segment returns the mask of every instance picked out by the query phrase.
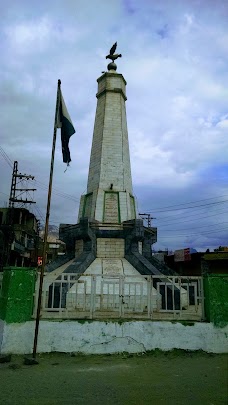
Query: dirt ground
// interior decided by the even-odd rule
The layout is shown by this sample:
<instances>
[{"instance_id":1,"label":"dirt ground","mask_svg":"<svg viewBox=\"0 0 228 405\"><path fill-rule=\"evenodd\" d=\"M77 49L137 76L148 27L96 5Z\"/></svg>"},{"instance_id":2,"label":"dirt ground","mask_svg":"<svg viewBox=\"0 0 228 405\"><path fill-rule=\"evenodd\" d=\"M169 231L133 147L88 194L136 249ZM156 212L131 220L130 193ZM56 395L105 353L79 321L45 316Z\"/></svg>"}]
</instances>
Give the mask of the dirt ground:
<instances>
[{"instance_id":1,"label":"dirt ground","mask_svg":"<svg viewBox=\"0 0 228 405\"><path fill-rule=\"evenodd\" d=\"M208 405L227 404L227 368L228 356L224 354L216 355L199 352L193 353L180 351L164 352L156 351L148 354L132 355L127 354L91 356L75 355L57 353L37 355L38 365L29 366L23 365L23 356L13 356L10 363L0 364L0 404L26 404L30 405L37 404L84 404L88 405L93 404L101 405L112 404L134 405L153 404L191 404Z\"/></svg>"}]
</instances>

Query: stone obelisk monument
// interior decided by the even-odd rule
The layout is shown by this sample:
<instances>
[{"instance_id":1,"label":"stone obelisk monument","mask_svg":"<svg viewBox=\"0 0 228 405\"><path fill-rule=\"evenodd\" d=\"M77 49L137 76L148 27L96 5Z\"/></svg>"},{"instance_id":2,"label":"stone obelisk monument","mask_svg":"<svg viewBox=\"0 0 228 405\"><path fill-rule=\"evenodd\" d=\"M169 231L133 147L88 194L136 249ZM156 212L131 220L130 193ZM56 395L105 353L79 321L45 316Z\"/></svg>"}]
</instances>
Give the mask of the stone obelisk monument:
<instances>
[{"instance_id":1,"label":"stone obelisk monument","mask_svg":"<svg viewBox=\"0 0 228 405\"><path fill-rule=\"evenodd\" d=\"M122 74L117 73L117 67L114 61L123 55L115 54L117 44L115 43L106 58L111 59L106 71L98 79L97 104L87 186L87 191L81 198L77 225L61 224L59 232L60 238L66 243L67 255L45 267L50 274L44 278L47 285L52 285L53 281L68 278L67 273L73 281L69 290L65 291L64 300L67 309L73 311L78 308L85 308L85 299L91 295L91 300L95 300L97 308L104 305L104 300L107 299L107 309L111 290L114 298L112 307L118 307L119 298L124 295L124 302L129 311L135 311L132 302L140 298L144 311L147 307L148 287L145 276L154 275L169 274L169 270L164 265L158 264L151 254L151 245L157 241L157 229L152 227L144 227L142 219L138 218L135 198L133 194L125 103L127 99L126 94L126 82ZM161 297L155 288L151 285L151 294L154 295L153 304L155 308ZM124 286L121 294L121 280L124 280Z\"/></svg>"},{"instance_id":2,"label":"stone obelisk monument","mask_svg":"<svg viewBox=\"0 0 228 405\"><path fill-rule=\"evenodd\" d=\"M115 53L117 45L115 42L106 58L111 59L106 71L98 79L97 104L87 186L87 192L81 198L77 225L71 226L64 224L60 225L60 238L66 242L68 251L75 255L75 261L63 271L82 273L91 269L92 262L96 261L96 269L102 273L104 264L102 260L98 263L96 259L107 259L105 265L106 271L110 265L110 271L123 271L129 262L139 274L155 274L158 270L148 261L151 257L151 245L156 242L156 228L144 228L142 220L138 218L135 200L132 189L132 183L129 148L125 101L127 100L126 93L126 82L122 74L117 73L117 67L114 61L123 55ZM115 263L113 268L113 259L122 259L122 262ZM107 262L109 258L111 262Z\"/></svg>"}]
</instances>

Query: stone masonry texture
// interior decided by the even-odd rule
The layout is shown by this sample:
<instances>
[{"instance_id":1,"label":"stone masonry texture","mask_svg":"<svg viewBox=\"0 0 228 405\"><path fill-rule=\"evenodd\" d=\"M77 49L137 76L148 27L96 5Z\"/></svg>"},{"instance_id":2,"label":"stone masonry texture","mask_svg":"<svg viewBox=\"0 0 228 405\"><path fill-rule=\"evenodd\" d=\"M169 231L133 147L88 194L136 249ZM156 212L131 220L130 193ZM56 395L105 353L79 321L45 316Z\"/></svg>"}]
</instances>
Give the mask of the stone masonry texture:
<instances>
[{"instance_id":1,"label":"stone masonry texture","mask_svg":"<svg viewBox=\"0 0 228 405\"><path fill-rule=\"evenodd\" d=\"M136 212L131 206L131 200L134 200L132 188L132 184L130 160L127 125L125 104L126 98L125 92L126 82L121 74L107 72L98 79L97 105L92 146L91 153L88 179L87 192L91 201L89 205L84 203L84 199L82 199L79 211L79 219L83 216L103 222L120 222L132 219L135 219ZM113 198L113 209L110 204L106 204L108 196L105 193L112 191L120 194ZM83 209L82 204L85 204Z\"/></svg>"}]
</instances>

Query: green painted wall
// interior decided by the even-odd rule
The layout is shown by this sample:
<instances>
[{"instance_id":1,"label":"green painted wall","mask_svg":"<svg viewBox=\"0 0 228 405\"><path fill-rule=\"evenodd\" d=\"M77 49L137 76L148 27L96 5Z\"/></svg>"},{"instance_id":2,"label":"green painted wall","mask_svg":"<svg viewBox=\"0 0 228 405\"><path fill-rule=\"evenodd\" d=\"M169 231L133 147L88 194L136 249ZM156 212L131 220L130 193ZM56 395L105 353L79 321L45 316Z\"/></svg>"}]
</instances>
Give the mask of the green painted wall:
<instances>
[{"instance_id":1,"label":"green painted wall","mask_svg":"<svg viewBox=\"0 0 228 405\"><path fill-rule=\"evenodd\" d=\"M36 273L36 269L26 268L9 267L4 269L3 276L2 289L0 293L0 319L4 320L9 323L16 322L24 322L31 319L33 308L33 296L35 285Z\"/></svg>"},{"instance_id":2,"label":"green painted wall","mask_svg":"<svg viewBox=\"0 0 228 405\"><path fill-rule=\"evenodd\" d=\"M204 284L205 306L205 312L206 320L214 323L215 326L222 327L226 326L228 323L228 275L222 274L219 275L215 274L209 274L204 277Z\"/></svg>"}]
</instances>

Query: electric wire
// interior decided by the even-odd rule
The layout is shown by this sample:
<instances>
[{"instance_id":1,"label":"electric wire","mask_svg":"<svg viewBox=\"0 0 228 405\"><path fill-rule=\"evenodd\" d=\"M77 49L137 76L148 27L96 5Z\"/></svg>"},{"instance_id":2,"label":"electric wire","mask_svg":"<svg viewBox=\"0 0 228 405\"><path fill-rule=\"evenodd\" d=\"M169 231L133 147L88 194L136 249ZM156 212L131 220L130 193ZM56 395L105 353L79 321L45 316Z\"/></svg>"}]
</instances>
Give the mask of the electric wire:
<instances>
[{"instance_id":1,"label":"electric wire","mask_svg":"<svg viewBox=\"0 0 228 405\"><path fill-rule=\"evenodd\" d=\"M221 200L223 201L214 202L203 204L193 206L189 207L185 207L172 209L164 210L158 210L148 211L147 209L147 213L158 213L169 212L180 211L184 210L197 208L200 207L204 207L213 205L220 204L228 202L228 200Z\"/></svg>"},{"instance_id":2,"label":"electric wire","mask_svg":"<svg viewBox=\"0 0 228 405\"><path fill-rule=\"evenodd\" d=\"M157 207L156 209L156 206L153 210L170 208L175 207L181 206L182 205L186 205L199 202L205 201L213 199L218 198L228 197L228 195L222 195L220 196L210 197L208 198L197 200L192 201L178 204L172 205L171 206Z\"/></svg>"},{"instance_id":3,"label":"electric wire","mask_svg":"<svg viewBox=\"0 0 228 405\"><path fill-rule=\"evenodd\" d=\"M1 194L6 195L9 199L9 195L5 193L0 191Z\"/></svg>"},{"instance_id":4,"label":"electric wire","mask_svg":"<svg viewBox=\"0 0 228 405\"><path fill-rule=\"evenodd\" d=\"M63 192L55 188L52 188L52 193L61 197L75 202L79 202L80 200L74 196ZM35 183L38 185L36 186L46 191L49 187L45 184L37 180L35 180Z\"/></svg>"},{"instance_id":5,"label":"electric wire","mask_svg":"<svg viewBox=\"0 0 228 405\"><path fill-rule=\"evenodd\" d=\"M199 209L197 212L187 213L187 217L185 212L183 216L181 214L179 215L176 213L172 215L176 215L174 216L170 215L170 216L158 218L159 217L153 218L156 220L163 224L160 225L164 226L170 223L177 222L177 220L180 224L183 220L183 222L187 220L186 217L190 221L192 220L191 217L195 218L200 218L201 215L203 215L208 212L208 208L206 209ZM210 207L213 211L210 212L215 212L214 216L215 215L222 213L226 213L227 211L227 207L226 209L224 206L222 210L216 210L216 212L214 211L217 207ZM224 207L225 209L225 211L224 212ZM207 217L207 216L208 215L204 216Z\"/></svg>"},{"instance_id":6,"label":"electric wire","mask_svg":"<svg viewBox=\"0 0 228 405\"><path fill-rule=\"evenodd\" d=\"M162 238L167 238L172 237L170 238L183 237L189 237L197 235L200 236L206 234L217 233L223 231L228 230L228 227L224 228L222 228L222 229L213 231L211 230L209 231L199 232L191 234L178 234L178 235L176 234L172 236L173 235L162 236Z\"/></svg>"},{"instance_id":7,"label":"electric wire","mask_svg":"<svg viewBox=\"0 0 228 405\"><path fill-rule=\"evenodd\" d=\"M60 197L70 200L74 201L75 202L79 202L80 200L76 198L76 197L69 194L63 192L57 189L53 188L52 187L52 192ZM9 166L12 170L13 168L13 162L2 147L0 145L0 154ZM37 180L35 180L35 182L39 188L46 190L48 190L48 186L45 184ZM3 192L2 194L4 194Z\"/></svg>"},{"instance_id":8,"label":"electric wire","mask_svg":"<svg viewBox=\"0 0 228 405\"><path fill-rule=\"evenodd\" d=\"M10 167L12 170L13 166L13 162L12 161L2 147L0 145L0 154L6 162Z\"/></svg>"},{"instance_id":9,"label":"electric wire","mask_svg":"<svg viewBox=\"0 0 228 405\"><path fill-rule=\"evenodd\" d=\"M196 220L208 218L215 216L217 216L228 213L226 209L225 211L219 211L214 214L203 216L198 216L194 215L194 218L186 219L187 220L176 221L175 219L171 220L171 222L169 221L164 224L162 222L161 226L159 223L159 230L160 228L162 229L169 226L181 224L187 222L194 222L194 220ZM159 219L158 220L159 222Z\"/></svg>"},{"instance_id":10,"label":"electric wire","mask_svg":"<svg viewBox=\"0 0 228 405\"><path fill-rule=\"evenodd\" d=\"M223 222L212 224L199 225L199 226L191 228L179 229L161 229L162 231L167 232L185 231L191 231L193 229L201 229L203 227L214 227L220 225L222 225L228 223L228 221L225 221ZM160 226L159 229L160 231Z\"/></svg>"}]
</instances>

